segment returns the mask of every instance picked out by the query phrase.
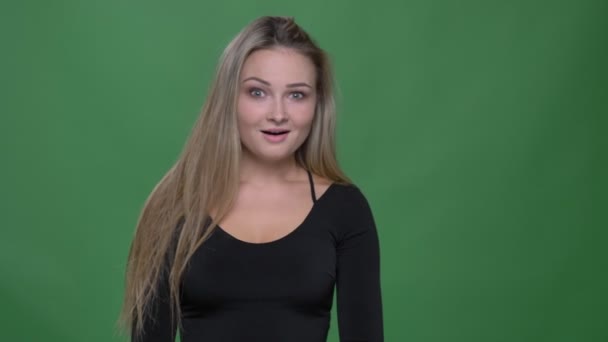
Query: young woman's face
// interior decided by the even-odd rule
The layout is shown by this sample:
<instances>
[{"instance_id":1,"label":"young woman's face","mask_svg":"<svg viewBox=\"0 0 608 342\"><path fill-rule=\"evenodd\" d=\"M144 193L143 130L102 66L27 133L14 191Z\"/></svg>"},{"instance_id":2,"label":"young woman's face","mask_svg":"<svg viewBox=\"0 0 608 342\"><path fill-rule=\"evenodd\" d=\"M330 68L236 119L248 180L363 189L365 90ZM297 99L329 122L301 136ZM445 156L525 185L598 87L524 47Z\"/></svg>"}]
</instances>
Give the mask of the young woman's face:
<instances>
[{"instance_id":1,"label":"young woman's face","mask_svg":"<svg viewBox=\"0 0 608 342\"><path fill-rule=\"evenodd\" d=\"M238 114L238 129L243 147L243 153L250 157L267 161L278 161L292 156L305 140L310 132L316 104L316 74L314 66L309 58L291 49L279 48L281 49L265 49L256 51L247 58L242 68L239 89L237 110Z\"/></svg>"}]
</instances>

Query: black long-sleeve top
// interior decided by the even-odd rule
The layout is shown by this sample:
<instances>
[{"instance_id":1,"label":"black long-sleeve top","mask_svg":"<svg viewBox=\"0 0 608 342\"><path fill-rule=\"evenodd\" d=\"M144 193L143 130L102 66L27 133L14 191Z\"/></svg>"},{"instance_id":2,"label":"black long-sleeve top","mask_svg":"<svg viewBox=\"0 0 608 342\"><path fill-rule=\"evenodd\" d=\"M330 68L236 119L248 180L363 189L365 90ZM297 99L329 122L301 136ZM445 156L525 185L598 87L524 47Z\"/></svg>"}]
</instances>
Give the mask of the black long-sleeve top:
<instances>
[{"instance_id":1,"label":"black long-sleeve top","mask_svg":"<svg viewBox=\"0 0 608 342\"><path fill-rule=\"evenodd\" d=\"M202 341L207 342L326 342L335 287L337 291L337 313L340 342L383 342L383 322L380 277L380 259L378 234L368 201L356 186L333 183L319 199L315 198L313 186L313 207L304 220L294 231L275 241L264 243L251 243L240 240L218 227L193 255L182 278L181 303L183 328L180 332L182 342ZM174 342L177 330L171 323L167 277L163 276L158 284L159 296L152 303L152 315L144 321L144 332L141 336L131 335L133 342Z\"/></svg>"}]
</instances>

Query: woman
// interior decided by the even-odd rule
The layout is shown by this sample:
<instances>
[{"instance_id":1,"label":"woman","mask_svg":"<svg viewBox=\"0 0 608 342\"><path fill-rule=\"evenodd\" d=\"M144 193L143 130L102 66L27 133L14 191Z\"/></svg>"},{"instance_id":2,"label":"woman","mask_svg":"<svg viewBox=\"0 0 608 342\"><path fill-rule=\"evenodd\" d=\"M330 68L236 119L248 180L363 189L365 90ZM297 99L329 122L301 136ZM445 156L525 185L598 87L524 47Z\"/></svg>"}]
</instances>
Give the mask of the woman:
<instances>
[{"instance_id":1,"label":"woman","mask_svg":"<svg viewBox=\"0 0 608 342\"><path fill-rule=\"evenodd\" d=\"M126 289L122 321L131 331L132 341L173 341L179 330L182 342L250 341L313 342L326 340L335 287L337 291L338 328L341 341L383 341L383 332L378 235L367 199L339 168L336 160L334 136L335 116L331 69L327 56L290 17L261 17L244 28L225 49L206 103L180 158L152 191L142 211L128 258Z\"/></svg>"}]
</instances>

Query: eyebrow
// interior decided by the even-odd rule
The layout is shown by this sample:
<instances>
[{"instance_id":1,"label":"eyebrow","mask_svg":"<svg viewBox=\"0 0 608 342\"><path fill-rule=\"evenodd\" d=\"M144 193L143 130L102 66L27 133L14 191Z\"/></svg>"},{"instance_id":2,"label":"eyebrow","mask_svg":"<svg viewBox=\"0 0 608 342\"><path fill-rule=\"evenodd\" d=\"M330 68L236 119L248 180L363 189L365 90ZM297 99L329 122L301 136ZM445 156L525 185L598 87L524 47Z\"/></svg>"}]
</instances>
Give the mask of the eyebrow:
<instances>
[{"instance_id":1,"label":"eyebrow","mask_svg":"<svg viewBox=\"0 0 608 342\"><path fill-rule=\"evenodd\" d=\"M264 84L268 86L270 86L270 82L264 80L257 77L251 77L247 78L242 81L243 83L250 80L254 80ZM302 86L308 87L312 89L312 86L304 82L298 82L300 83L295 83L287 84L286 87L290 88Z\"/></svg>"}]
</instances>

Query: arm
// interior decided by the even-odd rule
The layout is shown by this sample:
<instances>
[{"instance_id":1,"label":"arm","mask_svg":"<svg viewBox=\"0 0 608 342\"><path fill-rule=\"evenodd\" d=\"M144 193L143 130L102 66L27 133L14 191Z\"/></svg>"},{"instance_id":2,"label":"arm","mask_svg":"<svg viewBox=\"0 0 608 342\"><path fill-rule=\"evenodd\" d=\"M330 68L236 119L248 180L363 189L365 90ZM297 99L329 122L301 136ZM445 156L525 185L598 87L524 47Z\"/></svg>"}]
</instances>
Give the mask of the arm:
<instances>
[{"instance_id":1,"label":"arm","mask_svg":"<svg viewBox=\"0 0 608 342\"><path fill-rule=\"evenodd\" d=\"M149 315L144 316L144 328L142 334L136 336L134 325L131 330L131 342L175 342L176 330L171 321L171 314L169 288L167 272L163 272L157 287L157 295L150 300Z\"/></svg>"},{"instance_id":2,"label":"arm","mask_svg":"<svg viewBox=\"0 0 608 342\"><path fill-rule=\"evenodd\" d=\"M378 234L369 204L359 189L353 188L352 196L349 196L344 212L345 216L342 236L337 248L337 297L339 334L341 342L380 342L384 341L383 330L383 321L380 276L380 255Z\"/></svg>"},{"instance_id":3,"label":"arm","mask_svg":"<svg viewBox=\"0 0 608 342\"><path fill-rule=\"evenodd\" d=\"M131 330L131 342L174 342L176 337L177 329L175 325L175 319L172 320L172 309L170 305L169 273L177 243L177 237L184 223L183 217L178 221L170 250L165 257L162 270L156 285L156 294L150 301L149 314L144 317L143 328L143 333L136 335L134 323Z\"/></svg>"}]
</instances>

